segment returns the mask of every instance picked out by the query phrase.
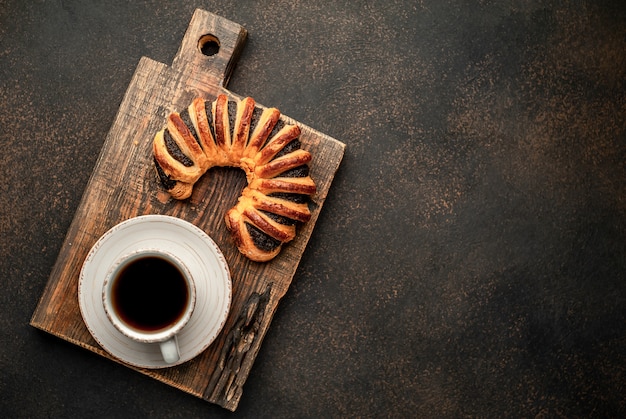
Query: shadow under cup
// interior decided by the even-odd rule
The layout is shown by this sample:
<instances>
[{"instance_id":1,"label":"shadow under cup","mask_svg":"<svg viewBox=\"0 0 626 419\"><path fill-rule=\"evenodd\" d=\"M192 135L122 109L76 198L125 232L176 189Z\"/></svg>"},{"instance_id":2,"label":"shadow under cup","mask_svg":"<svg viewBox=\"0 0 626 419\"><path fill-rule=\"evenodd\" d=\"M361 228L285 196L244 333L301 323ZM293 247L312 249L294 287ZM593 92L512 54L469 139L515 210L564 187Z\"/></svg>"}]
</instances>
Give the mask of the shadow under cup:
<instances>
[{"instance_id":1,"label":"shadow under cup","mask_svg":"<svg viewBox=\"0 0 626 419\"><path fill-rule=\"evenodd\" d=\"M168 363L174 363L181 357L176 336L184 327L191 317L196 302L195 286L189 270L181 260L170 252L154 249L138 250L119 258L109 271L103 285L103 302L106 314L113 325L124 335L136 341L148 344L159 343L164 360Z\"/></svg>"}]
</instances>

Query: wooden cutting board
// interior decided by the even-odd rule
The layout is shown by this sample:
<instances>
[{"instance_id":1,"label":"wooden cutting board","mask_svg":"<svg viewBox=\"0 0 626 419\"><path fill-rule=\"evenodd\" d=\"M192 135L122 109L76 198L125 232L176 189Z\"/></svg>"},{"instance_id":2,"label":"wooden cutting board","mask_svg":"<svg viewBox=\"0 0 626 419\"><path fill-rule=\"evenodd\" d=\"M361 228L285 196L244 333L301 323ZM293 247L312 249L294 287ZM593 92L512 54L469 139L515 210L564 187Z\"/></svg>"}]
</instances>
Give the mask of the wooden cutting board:
<instances>
[{"instance_id":1,"label":"wooden cutting board","mask_svg":"<svg viewBox=\"0 0 626 419\"><path fill-rule=\"evenodd\" d=\"M193 98L199 96L213 101L220 93L238 97L224 88L242 50L248 32L241 26L213 14L197 9L194 14L171 67L144 57L139 63L103 147L42 296L31 320L31 325L118 362L100 347L89 333L80 314L77 297L78 278L85 257L98 238L113 226L127 219L146 214L162 214L175 216L193 223L209 234L222 250L230 268L233 286L233 296L230 314L221 333L212 345L199 356L180 366L158 370L131 368L196 396L235 411L242 394L242 390L280 300L288 289L316 222L344 153L344 144L286 117L286 121L300 125L302 147L312 152L311 173L318 189L311 205L312 219L301 227L295 240L284 247L279 256L267 263L252 262L238 253L224 224L224 214L235 202L246 183L243 171L229 168L213 168L196 184L192 197L184 202L172 200L161 188L156 178L151 155L151 145L154 134L164 126L166 116L173 111L179 111L188 106ZM202 50L216 45L220 47L215 55L206 55Z\"/></svg>"}]
</instances>

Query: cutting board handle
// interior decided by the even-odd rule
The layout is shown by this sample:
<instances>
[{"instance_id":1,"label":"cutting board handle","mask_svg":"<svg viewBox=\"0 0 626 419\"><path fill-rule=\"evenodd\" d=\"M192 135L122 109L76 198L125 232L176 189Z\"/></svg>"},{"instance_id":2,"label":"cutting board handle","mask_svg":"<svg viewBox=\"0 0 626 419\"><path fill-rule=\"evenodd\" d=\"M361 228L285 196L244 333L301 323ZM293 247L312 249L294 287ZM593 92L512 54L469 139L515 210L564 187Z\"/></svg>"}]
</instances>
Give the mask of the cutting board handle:
<instances>
[{"instance_id":1,"label":"cutting board handle","mask_svg":"<svg viewBox=\"0 0 626 419\"><path fill-rule=\"evenodd\" d=\"M173 68L190 77L192 81L224 87L226 86L245 44L247 32L242 26L231 21L201 9L196 9L184 37L180 47L172 63Z\"/></svg>"}]
</instances>

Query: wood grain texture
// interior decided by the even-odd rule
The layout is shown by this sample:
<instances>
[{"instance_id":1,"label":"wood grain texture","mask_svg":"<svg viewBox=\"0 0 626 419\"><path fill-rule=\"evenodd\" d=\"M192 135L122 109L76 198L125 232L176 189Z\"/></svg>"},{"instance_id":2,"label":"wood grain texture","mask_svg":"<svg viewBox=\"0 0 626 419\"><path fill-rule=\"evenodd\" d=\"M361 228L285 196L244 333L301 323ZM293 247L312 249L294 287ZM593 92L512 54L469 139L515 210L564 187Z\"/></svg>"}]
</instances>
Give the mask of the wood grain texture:
<instances>
[{"instance_id":1,"label":"wood grain texture","mask_svg":"<svg viewBox=\"0 0 626 419\"><path fill-rule=\"evenodd\" d=\"M221 248L230 267L233 284L233 298L229 317L220 335L208 349L197 357L181 366L160 370L135 369L154 378L194 395L234 411L241 397L242 389L279 302L289 287L344 153L344 144L284 116L285 121L300 125L302 147L312 152L311 175L317 184L318 191L312 200L310 221L301 227L295 240L284 247L280 255L268 263L256 263L245 258L237 251L224 224L224 214L236 201L245 184L243 171L227 168L212 168L195 186L191 198L182 202L170 199L157 181L152 160L151 148L153 135L164 125L166 116L172 111L183 109L197 96L212 100L221 92L238 97L224 88L245 42L246 32L241 26L202 10L196 10L171 67L145 57L140 60L103 147L40 301L31 319L31 325L111 359L116 360L99 347L88 331L80 315L77 297L77 284L83 261L96 240L110 228L124 220L144 214L164 214L178 217L197 225L209 234ZM200 52L198 40L207 33L219 38L219 53L209 57Z\"/></svg>"}]
</instances>

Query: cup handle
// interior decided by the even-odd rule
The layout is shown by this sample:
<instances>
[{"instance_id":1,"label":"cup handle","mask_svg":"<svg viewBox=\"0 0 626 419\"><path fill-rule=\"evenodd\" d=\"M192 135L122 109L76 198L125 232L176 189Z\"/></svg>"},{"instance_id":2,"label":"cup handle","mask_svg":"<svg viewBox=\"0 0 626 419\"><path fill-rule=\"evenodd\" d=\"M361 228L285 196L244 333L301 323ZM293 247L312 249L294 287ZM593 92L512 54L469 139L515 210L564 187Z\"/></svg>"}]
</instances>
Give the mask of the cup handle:
<instances>
[{"instance_id":1,"label":"cup handle","mask_svg":"<svg viewBox=\"0 0 626 419\"><path fill-rule=\"evenodd\" d=\"M165 362L169 364L177 362L180 358L179 346L178 343L176 335L168 340L160 343L160 347L161 353Z\"/></svg>"}]
</instances>

